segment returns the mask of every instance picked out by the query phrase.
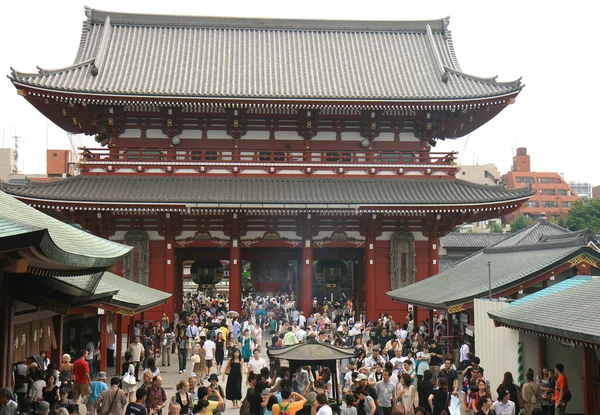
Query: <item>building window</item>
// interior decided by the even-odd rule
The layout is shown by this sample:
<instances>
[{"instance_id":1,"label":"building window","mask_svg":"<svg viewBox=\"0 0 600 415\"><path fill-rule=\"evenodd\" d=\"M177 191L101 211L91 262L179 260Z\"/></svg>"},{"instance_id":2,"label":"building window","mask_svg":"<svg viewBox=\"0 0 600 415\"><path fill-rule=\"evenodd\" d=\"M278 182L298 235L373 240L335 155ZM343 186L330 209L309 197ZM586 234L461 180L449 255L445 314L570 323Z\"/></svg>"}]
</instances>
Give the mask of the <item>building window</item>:
<instances>
[{"instance_id":1,"label":"building window","mask_svg":"<svg viewBox=\"0 0 600 415\"><path fill-rule=\"evenodd\" d=\"M540 177L539 179L539 183L547 184L554 183L561 183L561 181L559 178L551 177Z\"/></svg>"},{"instance_id":2,"label":"building window","mask_svg":"<svg viewBox=\"0 0 600 415\"><path fill-rule=\"evenodd\" d=\"M539 208L540 206L539 201L531 201L531 200L527 202L528 207L531 208Z\"/></svg>"},{"instance_id":3,"label":"building window","mask_svg":"<svg viewBox=\"0 0 600 415\"><path fill-rule=\"evenodd\" d=\"M558 189L558 195L561 196L571 196L571 192L569 190L565 189Z\"/></svg>"},{"instance_id":4,"label":"building window","mask_svg":"<svg viewBox=\"0 0 600 415\"><path fill-rule=\"evenodd\" d=\"M523 183L532 184L534 183L534 179L533 177L525 176L517 176L516 178L516 182L519 183Z\"/></svg>"},{"instance_id":5,"label":"building window","mask_svg":"<svg viewBox=\"0 0 600 415\"><path fill-rule=\"evenodd\" d=\"M416 266L415 258L416 254L413 233L405 232L397 232L392 235L390 247L390 285L392 290L406 286L415 282Z\"/></svg>"},{"instance_id":6,"label":"building window","mask_svg":"<svg viewBox=\"0 0 600 415\"><path fill-rule=\"evenodd\" d=\"M563 207L568 208L572 207L571 206L571 202L570 201L566 201L562 203Z\"/></svg>"},{"instance_id":7,"label":"building window","mask_svg":"<svg viewBox=\"0 0 600 415\"><path fill-rule=\"evenodd\" d=\"M555 190L553 189L543 189L539 192L543 195L554 196L555 194Z\"/></svg>"},{"instance_id":8,"label":"building window","mask_svg":"<svg viewBox=\"0 0 600 415\"><path fill-rule=\"evenodd\" d=\"M558 203L555 201L543 201L542 204L543 207L546 208L556 208L558 207Z\"/></svg>"},{"instance_id":9,"label":"building window","mask_svg":"<svg viewBox=\"0 0 600 415\"><path fill-rule=\"evenodd\" d=\"M53 157L57 157L57 153L53 153Z\"/></svg>"}]
</instances>

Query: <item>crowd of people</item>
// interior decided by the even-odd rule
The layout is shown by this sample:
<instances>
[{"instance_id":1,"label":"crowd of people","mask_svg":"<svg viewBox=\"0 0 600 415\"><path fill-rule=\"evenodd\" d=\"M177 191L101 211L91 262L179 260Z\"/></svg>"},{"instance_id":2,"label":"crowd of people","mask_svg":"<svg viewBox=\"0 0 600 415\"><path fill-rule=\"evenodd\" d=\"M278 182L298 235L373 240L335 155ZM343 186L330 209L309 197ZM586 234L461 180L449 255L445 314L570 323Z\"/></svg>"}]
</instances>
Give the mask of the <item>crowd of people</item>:
<instances>
[{"instance_id":1,"label":"crowd of people","mask_svg":"<svg viewBox=\"0 0 600 415\"><path fill-rule=\"evenodd\" d=\"M508 371L498 389L492 391L480 359L472 353L468 342L463 341L455 351L451 344L445 352L439 344L448 324L443 316L435 317L431 328L424 320L416 326L411 310L401 323L384 313L375 321L366 321L364 314L357 313L352 301L343 297L339 302L313 300L313 312L307 316L296 308L294 298L289 296L257 296L245 298L240 311L229 310L226 297L185 296L180 313L170 318L165 314L157 326L136 325L132 342L128 346L123 359L122 376L109 379L103 371L92 375L88 350L82 349L73 363L67 353L58 366L44 355L41 365L36 361L21 362L13 367L13 389L0 389L0 414L79 414L79 404L85 405L87 414L196 414L219 415L226 409L226 400L242 415L293 415L300 411L309 411L314 415L372 415L513 414L563 414L570 395L563 365L544 369L536 376L530 368L526 373L526 383L520 388ZM354 350L356 358L339 360L335 373L328 367L301 366L291 374L287 366L276 359L264 359L265 347L282 348L301 342L320 342ZM177 355L178 374L182 376L175 386L175 392L169 399L162 383L161 370L167 370Z\"/></svg>"}]
</instances>

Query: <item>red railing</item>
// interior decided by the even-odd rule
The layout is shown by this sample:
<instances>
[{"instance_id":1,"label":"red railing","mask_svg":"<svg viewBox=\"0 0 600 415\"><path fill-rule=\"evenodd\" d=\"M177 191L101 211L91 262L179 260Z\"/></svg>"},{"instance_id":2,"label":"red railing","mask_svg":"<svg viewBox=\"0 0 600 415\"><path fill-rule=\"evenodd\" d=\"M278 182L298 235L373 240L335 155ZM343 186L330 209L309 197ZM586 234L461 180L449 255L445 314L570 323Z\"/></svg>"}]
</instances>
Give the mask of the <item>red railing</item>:
<instances>
[{"instance_id":1,"label":"red railing","mask_svg":"<svg viewBox=\"0 0 600 415\"><path fill-rule=\"evenodd\" d=\"M282 151L253 150L184 149L129 149L125 148L111 149L95 149L81 148L81 164L115 163L122 164L129 162L133 164L146 163L171 163L175 165L180 163L232 164L263 164L267 165L280 164L333 164L356 165L406 165L425 164L437 166L453 167L458 154L454 152L393 151L362 151L358 152L338 151Z\"/></svg>"}]
</instances>

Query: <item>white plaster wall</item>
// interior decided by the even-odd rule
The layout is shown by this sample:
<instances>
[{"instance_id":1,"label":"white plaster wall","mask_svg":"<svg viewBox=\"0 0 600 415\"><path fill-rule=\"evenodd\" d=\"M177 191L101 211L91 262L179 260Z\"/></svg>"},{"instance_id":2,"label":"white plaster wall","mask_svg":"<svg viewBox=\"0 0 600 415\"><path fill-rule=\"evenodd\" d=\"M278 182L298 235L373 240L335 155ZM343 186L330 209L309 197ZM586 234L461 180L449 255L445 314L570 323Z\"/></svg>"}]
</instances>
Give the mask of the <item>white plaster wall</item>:
<instances>
[{"instance_id":1,"label":"white plaster wall","mask_svg":"<svg viewBox=\"0 0 600 415\"><path fill-rule=\"evenodd\" d=\"M321 132L311 139L313 141L332 141L336 140L336 133L334 132Z\"/></svg>"},{"instance_id":2,"label":"white plaster wall","mask_svg":"<svg viewBox=\"0 0 600 415\"><path fill-rule=\"evenodd\" d=\"M232 138L223 130L208 130L207 133L207 137L210 139L224 139L224 138L228 139Z\"/></svg>"},{"instance_id":3,"label":"white plaster wall","mask_svg":"<svg viewBox=\"0 0 600 415\"><path fill-rule=\"evenodd\" d=\"M303 140L304 138L298 135L297 132L291 131L278 131L276 132L275 133L275 139L278 140Z\"/></svg>"},{"instance_id":4,"label":"white plaster wall","mask_svg":"<svg viewBox=\"0 0 600 415\"><path fill-rule=\"evenodd\" d=\"M508 303L476 299L474 305L475 347L476 354L481 360L481 364L485 370L485 377L490 380L492 393L493 397L496 397L495 391L501 382L506 371L512 372L514 378L517 379L517 371L518 367L517 356L519 337L519 332L514 330L502 327L495 328L492 318L491 320L486 312L510 307Z\"/></svg>"},{"instance_id":5,"label":"white plaster wall","mask_svg":"<svg viewBox=\"0 0 600 415\"><path fill-rule=\"evenodd\" d=\"M566 414L580 414L584 413L583 401L583 348L579 346L575 347L567 346L556 340L547 339L547 363L549 367L553 367L558 363L562 363L565 367L565 373L567 377L570 390L572 394L572 399L567 406Z\"/></svg>"},{"instance_id":6,"label":"white plaster wall","mask_svg":"<svg viewBox=\"0 0 600 415\"><path fill-rule=\"evenodd\" d=\"M343 132L341 138L342 136L342 141L362 141L363 137L357 132Z\"/></svg>"},{"instance_id":7,"label":"white plaster wall","mask_svg":"<svg viewBox=\"0 0 600 415\"><path fill-rule=\"evenodd\" d=\"M240 139L245 140L264 140L269 139L269 132L265 131L247 131L245 135Z\"/></svg>"},{"instance_id":8,"label":"white plaster wall","mask_svg":"<svg viewBox=\"0 0 600 415\"><path fill-rule=\"evenodd\" d=\"M155 138L168 138L168 136L164 134L163 133L160 129L150 129L146 130L146 137L150 139Z\"/></svg>"},{"instance_id":9,"label":"white plaster wall","mask_svg":"<svg viewBox=\"0 0 600 415\"><path fill-rule=\"evenodd\" d=\"M116 231L114 235L109 238L111 240L115 240L120 241L124 240L125 236L125 235L129 230L125 231L121 230L122 231ZM150 240L153 241L164 240L164 237L158 234L158 231L147 231Z\"/></svg>"},{"instance_id":10,"label":"white plaster wall","mask_svg":"<svg viewBox=\"0 0 600 415\"><path fill-rule=\"evenodd\" d=\"M202 135L202 132L198 130L183 130L181 134L177 136L181 139L201 139Z\"/></svg>"},{"instance_id":11,"label":"white plaster wall","mask_svg":"<svg viewBox=\"0 0 600 415\"><path fill-rule=\"evenodd\" d=\"M377 138L376 136L375 141L390 142L394 141L395 134L390 132L386 133L381 133Z\"/></svg>"},{"instance_id":12,"label":"white plaster wall","mask_svg":"<svg viewBox=\"0 0 600 415\"><path fill-rule=\"evenodd\" d=\"M141 136L141 129L127 129L118 137L123 138L140 138Z\"/></svg>"},{"instance_id":13,"label":"white plaster wall","mask_svg":"<svg viewBox=\"0 0 600 415\"><path fill-rule=\"evenodd\" d=\"M416 142L421 141L416 137L415 137L413 133L408 133L404 132L406 133L401 133L399 134L399 138L401 142Z\"/></svg>"},{"instance_id":14,"label":"white plaster wall","mask_svg":"<svg viewBox=\"0 0 600 415\"><path fill-rule=\"evenodd\" d=\"M523 345L523 360L524 374L530 367L534 372L536 376L539 372L539 347L538 336L522 332L519 332L519 338ZM518 378L516 374L514 374L515 380Z\"/></svg>"}]
</instances>

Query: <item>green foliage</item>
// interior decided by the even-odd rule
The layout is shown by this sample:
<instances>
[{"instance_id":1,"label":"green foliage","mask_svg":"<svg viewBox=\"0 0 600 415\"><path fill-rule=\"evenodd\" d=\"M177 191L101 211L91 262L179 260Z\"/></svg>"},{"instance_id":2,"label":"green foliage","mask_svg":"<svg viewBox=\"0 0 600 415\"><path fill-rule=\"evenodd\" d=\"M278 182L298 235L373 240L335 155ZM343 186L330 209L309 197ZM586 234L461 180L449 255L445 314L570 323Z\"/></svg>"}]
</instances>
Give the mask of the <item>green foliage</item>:
<instances>
[{"instance_id":1,"label":"green foliage","mask_svg":"<svg viewBox=\"0 0 600 415\"><path fill-rule=\"evenodd\" d=\"M552 223L558 226L565 228L567 228L566 222L562 216L558 216L560 217L556 220L551 220L551 224Z\"/></svg>"},{"instance_id":2,"label":"green foliage","mask_svg":"<svg viewBox=\"0 0 600 415\"><path fill-rule=\"evenodd\" d=\"M571 230L581 230L591 228L595 233L600 233L600 198L592 198L589 202L584 204L582 201L576 201L571 204L571 207L568 213L566 225Z\"/></svg>"},{"instance_id":3,"label":"green foliage","mask_svg":"<svg viewBox=\"0 0 600 415\"><path fill-rule=\"evenodd\" d=\"M513 221L510 225L511 225L511 232L517 232L531 225L532 223L531 219L524 215L525 214L520 214L517 219Z\"/></svg>"},{"instance_id":4,"label":"green foliage","mask_svg":"<svg viewBox=\"0 0 600 415\"><path fill-rule=\"evenodd\" d=\"M491 221L490 223L489 221L490 232L493 233L502 233L503 231L503 229L500 223L496 221Z\"/></svg>"}]
</instances>

